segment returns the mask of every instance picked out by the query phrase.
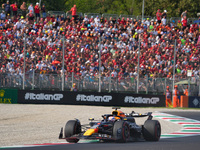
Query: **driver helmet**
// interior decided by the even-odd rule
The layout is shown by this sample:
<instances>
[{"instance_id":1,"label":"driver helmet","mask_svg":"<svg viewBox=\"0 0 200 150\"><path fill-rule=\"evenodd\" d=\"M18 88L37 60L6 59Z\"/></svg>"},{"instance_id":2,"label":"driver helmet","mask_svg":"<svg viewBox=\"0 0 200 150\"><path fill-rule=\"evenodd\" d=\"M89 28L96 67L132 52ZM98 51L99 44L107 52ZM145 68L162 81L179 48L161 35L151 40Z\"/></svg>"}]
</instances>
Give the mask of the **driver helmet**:
<instances>
[{"instance_id":1,"label":"driver helmet","mask_svg":"<svg viewBox=\"0 0 200 150\"><path fill-rule=\"evenodd\" d=\"M114 111L113 110L112 115L117 116L118 115L118 111Z\"/></svg>"},{"instance_id":2,"label":"driver helmet","mask_svg":"<svg viewBox=\"0 0 200 150\"><path fill-rule=\"evenodd\" d=\"M113 116L111 116L107 119L110 121L115 121L115 117Z\"/></svg>"}]
</instances>

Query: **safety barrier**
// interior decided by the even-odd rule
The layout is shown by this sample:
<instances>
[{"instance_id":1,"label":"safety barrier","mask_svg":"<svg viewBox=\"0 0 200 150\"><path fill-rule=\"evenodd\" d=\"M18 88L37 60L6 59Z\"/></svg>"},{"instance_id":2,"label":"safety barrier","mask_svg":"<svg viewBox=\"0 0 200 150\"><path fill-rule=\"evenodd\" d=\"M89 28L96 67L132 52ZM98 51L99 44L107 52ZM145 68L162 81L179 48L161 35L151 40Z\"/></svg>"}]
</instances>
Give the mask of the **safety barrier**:
<instances>
[{"instance_id":1,"label":"safety barrier","mask_svg":"<svg viewBox=\"0 0 200 150\"><path fill-rule=\"evenodd\" d=\"M62 86L63 82L61 74L46 73L42 71L39 73L31 72L25 74L25 78L24 83L25 89L54 90L62 90ZM131 92L136 93L137 89L137 79L133 77L124 77L120 78L108 76L101 78L101 91L106 92ZM94 75L78 76L71 73L64 76L64 90L66 91L71 89L73 84L76 83L77 87L80 91L99 91L99 77L93 76ZM171 92L173 88L173 80L166 78L144 78L140 77L139 80L139 88L138 86L139 93L152 94L161 94L165 93L167 86L169 86ZM0 87L5 88L13 88L22 89L23 85L23 76L15 74L11 74L0 74ZM200 80L194 80L194 81L190 83L190 96L197 96L199 93L200 84ZM180 83L179 81L186 81L189 79L175 79L175 81L178 85L178 89L182 94L187 85L188 84L184 82Z\"/></svg>"},{"instance_id":2,"label":"safety barrier","mask_svg":"<svg viewBox=\"0 0 200 150\"><path fill-rule=\"evenodd\" d=\"M18 90L16 89L8 89L0 88L0 103L7 103L12 104L17 103L18 99Z\"/></svg>"},{"instance_id":3,"label":"safety barrier","mask_svg":"<svg viewBox=\"0 0 200 150\"><path fill-rule=\"evenodd\" d=\"M188 100L188 96L181 96L180 99L180 107L182 107L183 109L183 107L187 108L188 106L189 101Z\"/></svg>"},{"instance_id":4,"label":"safety barrier","mask_svg":"<svg viewBox=\"0 0 200 150\"><path fill-rule=\"evenodd\" d=\"M175 108L179 107L184 108L200 108L200 96L189 96L181 95L179 96L173 96L172 102L170 105L168 102L168 106L165 107L171 107Z\"/></svg>"},{"instance_id":5,"label":"safety barrier","mask_svg":"<svg viewBox=\"0 0 200 150\"><path fill-rule=\"evenodd\" d=\"M51 15L52 16L53 15L57 16L57 15L61 16L62 15L65 19L66 17L66 13L63 11L48 11L47 13Z\"/></svg>"},{"instance_id":6,"label":"safety barrier","mask_svg":"<svg viewBox=\"0 0 200 150\"><path fill-rule=\"evenodd\" d=\"M140 94L120 93L109 93L101 92L103 93L93 92L72 92L66 91L68 92L59 91L55 91L25 90L19 90L18 97L18 103L25 104L55 104L76 105L84 105L105 106L113 106L134 107L163 107L165 106L164 95L152 95Z\"/></svg>"},{"instance_id":7,"label":"safety barrier","mask_svg":"<svg viewBox=\"0 0 200 150\"><path fill-rule=\"evenodd\" d=\"M119 15L115 14L102 14L103 17L107 19L109 19L111 17L117 19L119 18Z\"/></svg>"},{"instance_id":8,"label":"safety barrier","mask_svg":"<svg viewBox=\"0 0 200 150\"><path fill-rule=\"evenodd\" d=\"M75 92L65 91L35 90L27 90L9 89L1 88L0 91L0 103L13 104L19 103L20 104L54 104L77 105L84 105L107 106L112 106L135 107L164 107L165 105L165 95L140 94L126 93L114 93L100 92L102 93L94 92L80 92L82 91ZM200 97L198 96L188 96L180 95L182 96L178 96L179 103L177 103L177 105L168 106L170 107L193 108L200 108ZM174 103L174 100L171 102Z\"/></svg>"},{"instance_id":9,"label":"safety barrier","mask_svg":"<svg viewBox=\"0 0 200 150\"><path fill-rule=\"evenodd\" d=\"M97 13L84 13L84 16L88 15L86 16L89 18L91 18L93 15L93 19L94 18L98 16L100 19L102 15L103 14Z\"/></svg>"},{"instance_id":10,"label":"safety barrier","mask_svg":"<svg viewBox=\"0 0 200 150\"><path fill-rule=\"evenodd\" d=\"M191 108L200 108L200 97L196 96L189 96L188 99L188 107Z\"/></svg>"},{"instance_id":11,"label":"safety barrier","mask_svg":"<svg viewBox=\"0 0 200 150\"><path fill-rule=\"evenodd\" d=\"M136 19L137 17L138 16L130 15L122 15L124 14L120 15L120 18L124 17L125 19L129 18L129 19L133 18L131 19Z\"/></svg>"}]
</instances>

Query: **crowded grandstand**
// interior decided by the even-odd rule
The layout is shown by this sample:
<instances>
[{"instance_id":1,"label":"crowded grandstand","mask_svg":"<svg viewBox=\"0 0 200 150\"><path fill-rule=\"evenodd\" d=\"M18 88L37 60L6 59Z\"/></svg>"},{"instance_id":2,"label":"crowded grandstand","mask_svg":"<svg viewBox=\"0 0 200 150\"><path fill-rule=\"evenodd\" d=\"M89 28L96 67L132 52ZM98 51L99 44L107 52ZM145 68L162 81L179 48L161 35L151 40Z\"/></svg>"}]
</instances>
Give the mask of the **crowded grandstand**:
<instances>
[{"instance_id":1,"label":"crowded grandstand","mask_svg":"<svg viewBox=\"0 0 200 150\"><path fill-rule=\"evenodd\" d=\"M176 49L175 79L187 79L188 70L191 70L192 76L199 80L200 70L199 64L200 58L199 52L200 44L200 30L198 22L190 21L187 17L187 12L183 13L179 20L167 20L167 10L159 10L155 15L154 19L150 18L108 17L101 15L74 15L76 16L48 14L45 10L45 5L40 7L39 3L28 6L24 3L18 6L17 10L15 9L17 5L7 3L2 6L0 25L0 71L1 77L10 76L20 77L14 81L16 86L22 82L24 67L26 74L34 72L36 74L55 74L62 77L63 71L62 65L63 57L63 46L64 48L64 74L66 83L71 74L79 78L89 77L89 81L93 81L99 77L99 70L101 71L101 75L105 80L110 77L115 78L119 82L123 79L131 83L133 79L137 79L138 71L137 72L138 56L140 53L139 70L139 74L140 78L150 78L154 79L158 78L173 79L174 53ZM8 80L1 80L1 86L6 86ZM130 87L121 84L125 90ZM101 63L99 66L99 57L101 57ZM54 84L55 80L49 80ZM10 4L10 10L7 9ZM14 12L21 10L20 12Z\"/></svg>"}]
</instances>

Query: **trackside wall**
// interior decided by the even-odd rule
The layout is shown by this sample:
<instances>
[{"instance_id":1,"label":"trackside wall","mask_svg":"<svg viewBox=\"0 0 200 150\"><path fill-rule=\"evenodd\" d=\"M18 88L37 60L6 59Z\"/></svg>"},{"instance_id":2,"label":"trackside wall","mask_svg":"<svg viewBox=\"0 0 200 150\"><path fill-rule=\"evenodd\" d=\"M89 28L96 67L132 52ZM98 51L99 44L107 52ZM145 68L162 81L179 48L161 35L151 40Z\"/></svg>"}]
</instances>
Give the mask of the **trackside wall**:
<instances>
[{"instance_id":1,"label":"trackside wall","mask_svg":"<svg viewBox=\"0 0 200 150\"><path fill-rule=\"evenodd\" d=\"M56 104L77 105L85 105L106 106L114 106L135 107L164 107L165 105L165 96L163 95L155 95L137 94L117 93L105 93L85 92L81 92L59 91L55 91L27 90L19 90L18 93L18 103L25 104Z\"/></svg>"},{"instance_id":2,"label":"trackside wall","mask_svg":"<svg viewBox=\"0 0 200 150\"><path fill-rule=\"evenodd\" d=\"M16 89L8 89L0 88L0 103L5 103L14 104L12 103L16 104L18 100L18 90Z\"/></svg>"}]
</instances>

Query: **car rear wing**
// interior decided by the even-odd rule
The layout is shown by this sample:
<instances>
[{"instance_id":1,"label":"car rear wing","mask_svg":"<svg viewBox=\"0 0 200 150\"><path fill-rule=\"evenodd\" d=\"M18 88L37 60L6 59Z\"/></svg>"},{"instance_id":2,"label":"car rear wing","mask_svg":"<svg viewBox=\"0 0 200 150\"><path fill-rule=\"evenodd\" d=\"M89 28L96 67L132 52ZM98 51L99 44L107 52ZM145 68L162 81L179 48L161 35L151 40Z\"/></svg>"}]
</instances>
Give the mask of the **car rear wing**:
<instances>
[{"instance_id":1,"label":"car rear wing","mask_svg":"<svg viewBox=\"0 0 200 150\"><path fill-rule=\"evenodd\" d=\"M152 112L145 113L143 114L134 112L133 110L130 114L124 114L128 117L136 117L134 118L139 117L147 117L148 115L148 119L146 120L152 120L153 116L152 117Z\"/></svg>"}]
</instances>

